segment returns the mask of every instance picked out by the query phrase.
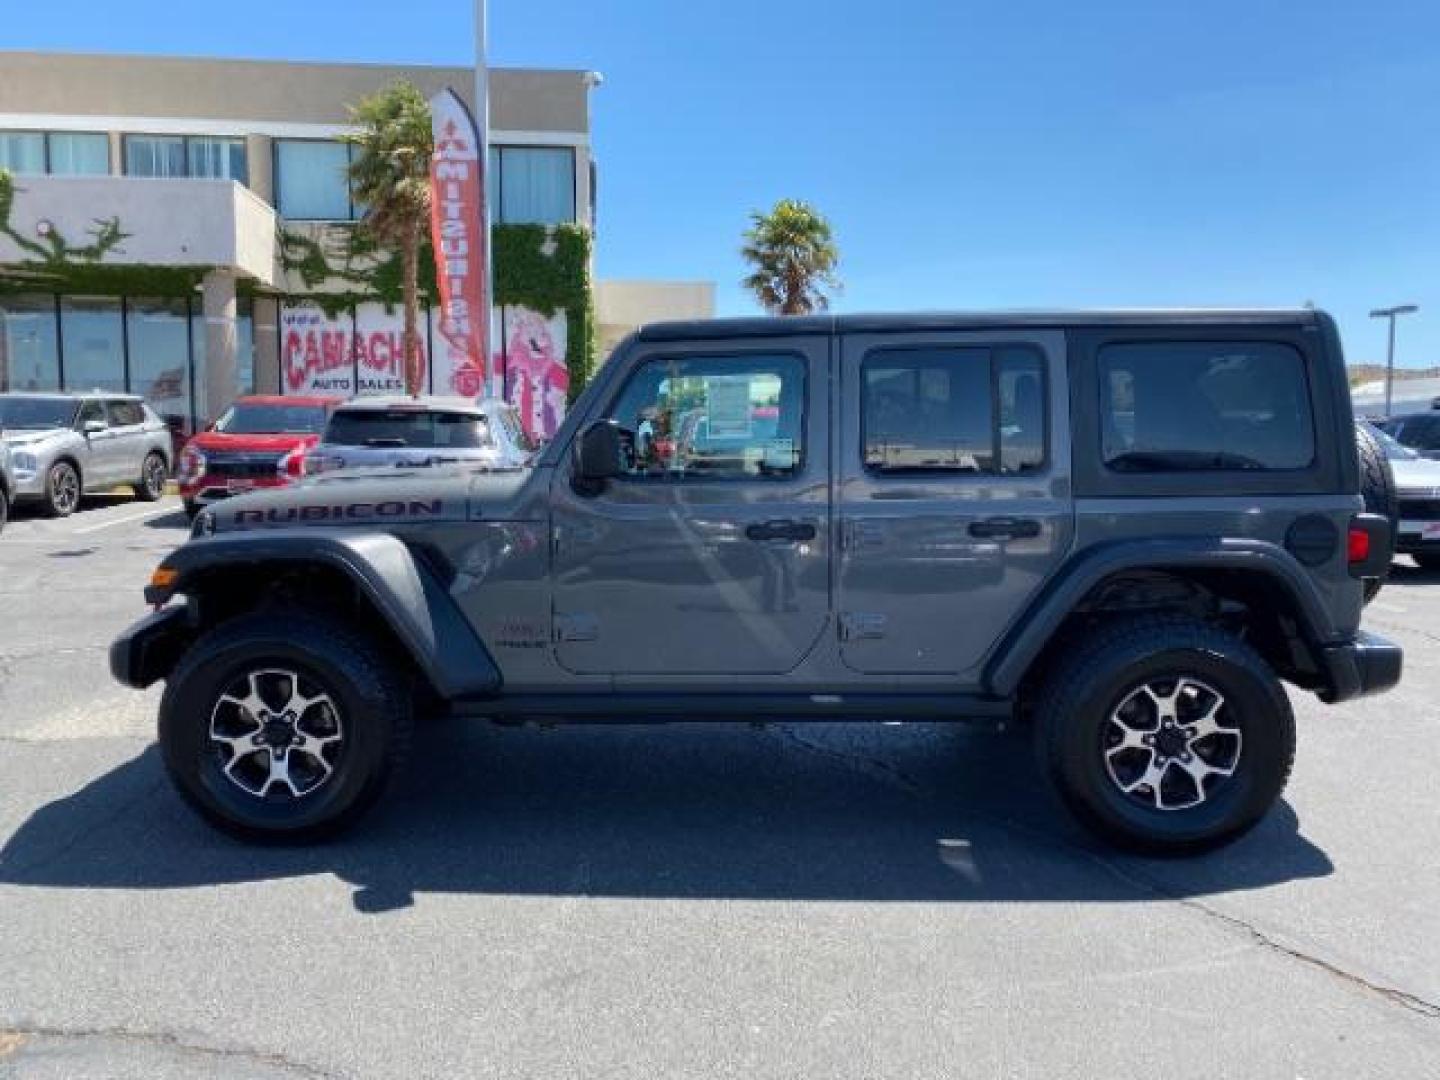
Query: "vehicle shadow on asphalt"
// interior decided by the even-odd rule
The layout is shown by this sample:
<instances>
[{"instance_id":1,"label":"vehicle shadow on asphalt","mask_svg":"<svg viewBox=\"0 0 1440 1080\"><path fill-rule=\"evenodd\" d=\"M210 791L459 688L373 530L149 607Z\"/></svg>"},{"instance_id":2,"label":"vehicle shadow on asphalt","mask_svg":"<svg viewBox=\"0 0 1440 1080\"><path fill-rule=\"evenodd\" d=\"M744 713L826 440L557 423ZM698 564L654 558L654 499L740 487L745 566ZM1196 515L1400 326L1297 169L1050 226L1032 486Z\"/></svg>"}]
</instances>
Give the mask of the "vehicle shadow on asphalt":
<instances>
[{"instance_id":1,"label":"vehicle shadow on asphalt","mask_svg":"<svg viewBox=\"0 0 1440 1080\"><path fill-rule=\"evenodd\" d=\"M0 850L0 882L28 886L123 889L183 888L331 873L356 886L354 907L373 914L407 906L420 892L635 897L774 899L886 902L1129 902L1215 894L1328 875L1333 866L1323 852L1299 834L1294 811L1283 801L1253 833L1225 850L1205 857L1163 861L1117 855L1086 838L1045 794L1025 738L957 725L780 725L757 731L735 724L501 730L480 722L446 720L417 731L414 759L380 807L353 831L330 843L305 847L252 846L230 839L201 824L170 790L155 747L34 813Z\"/></svg>"}]
</instances>

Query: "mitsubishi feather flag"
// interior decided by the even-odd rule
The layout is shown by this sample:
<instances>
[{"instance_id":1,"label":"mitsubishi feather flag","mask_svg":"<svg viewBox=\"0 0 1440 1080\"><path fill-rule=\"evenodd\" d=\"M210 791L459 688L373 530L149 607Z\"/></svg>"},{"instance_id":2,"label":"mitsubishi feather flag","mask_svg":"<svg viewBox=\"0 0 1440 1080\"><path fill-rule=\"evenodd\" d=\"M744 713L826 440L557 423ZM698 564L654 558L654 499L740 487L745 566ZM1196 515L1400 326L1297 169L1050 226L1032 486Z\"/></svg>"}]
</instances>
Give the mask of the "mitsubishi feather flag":
<instances>
[{"instance_id":1,"label":"mitsubishi feather flag","mask_svg":"<svg viewBox=\"0 0 1440 1080\"><path fill-rule=\"evenodd\" d=\"M473 117L453 89L445 89L431 100L434 153L431 168L432 202L432 239L435 255L440 306L438 330L441 338L433 358L434 392L476 397L484 391L489 361L488 341L490 301L485 277L488 269L484 163L480 152L481 140Z\"/></svg>"}]
</instances>

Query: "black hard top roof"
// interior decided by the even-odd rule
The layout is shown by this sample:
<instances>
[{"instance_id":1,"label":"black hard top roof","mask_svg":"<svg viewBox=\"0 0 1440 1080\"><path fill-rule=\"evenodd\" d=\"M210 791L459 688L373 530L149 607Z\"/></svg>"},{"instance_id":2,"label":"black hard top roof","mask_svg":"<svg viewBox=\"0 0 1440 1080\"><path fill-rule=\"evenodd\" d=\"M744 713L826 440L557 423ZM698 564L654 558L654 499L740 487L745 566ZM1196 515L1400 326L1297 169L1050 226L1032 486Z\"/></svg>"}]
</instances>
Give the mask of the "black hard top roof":
<instances>
[{"instance_id":1,"label":"black hard top roof","mask_svg":"<svg viewBox=\"0 0 1440 1080\"><path fill-rule=\"evenodd\" d=\"M1022 310L979 312L939 312L706 319L651 323L639 328L638 337L644 341L692 340L737 337L772 337L814 334L958 330L1006 328L1060 328L1102 326L1315 325L1323 315L1312 308L1293 309L1128 309L1106 310Z\"/></svg>"}]
</instances>

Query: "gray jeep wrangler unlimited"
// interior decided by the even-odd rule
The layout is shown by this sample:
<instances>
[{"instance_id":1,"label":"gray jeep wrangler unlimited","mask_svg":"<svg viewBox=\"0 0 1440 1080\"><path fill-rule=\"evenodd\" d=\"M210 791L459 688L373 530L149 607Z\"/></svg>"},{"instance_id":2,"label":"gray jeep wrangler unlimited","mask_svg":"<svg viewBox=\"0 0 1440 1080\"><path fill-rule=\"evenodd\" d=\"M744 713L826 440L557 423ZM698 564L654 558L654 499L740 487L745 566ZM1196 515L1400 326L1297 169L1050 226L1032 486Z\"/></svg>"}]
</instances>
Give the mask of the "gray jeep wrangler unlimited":
<instances>
[{"instance_id":1,"label":"gray jeep wrangler unlimited","mask_svg":"<svg viewBox=\"0 0 1440 1080\"><path fill-rule=\"evenodd\" d=\"M440 710L501 720L1025 718L1032 723L1045 773L1079 819L1113 843L1157 852L1195 851L1226 843L1254 825L1280 795L1292 764L1296 728L1282 680L1334 703L1394 686L1402 670L1399 647L1359 630L1365 580L1378 578L1392 551L1389 520L1363 511L1353 422L1338 334L1329 316L1311 311L860 316L700 322L647 326L619 347L531 467L505 472L457 465L342 473L205 510L190 540L161 563L146 593L157 610L113 645L113 674L135 688L167 678L158 726L165 762L182 795L211 822L249 837L310 838L347 824L377 799L410 741L413 713Z\"/></svg>"}]
</instances>

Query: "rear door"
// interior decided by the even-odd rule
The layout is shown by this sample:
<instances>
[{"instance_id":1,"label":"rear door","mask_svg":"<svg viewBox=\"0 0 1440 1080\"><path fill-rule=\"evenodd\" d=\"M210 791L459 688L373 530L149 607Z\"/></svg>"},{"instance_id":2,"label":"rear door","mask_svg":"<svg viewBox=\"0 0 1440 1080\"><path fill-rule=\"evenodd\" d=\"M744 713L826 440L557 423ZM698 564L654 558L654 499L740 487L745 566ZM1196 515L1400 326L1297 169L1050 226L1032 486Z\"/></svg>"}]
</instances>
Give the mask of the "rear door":
<instances>
[{"instance_id":1,"label":"rear door","mask_svg":"<svg viewBox=\"0 0 1440 1080\"><path fill-rule=\"evenodd\" d=\"M837 507L842 547L837 577L842 658L847 666L860 672L956 676L966 683L977 681L982 660L1062 560L1073 536L1064 333L1046 330L849 334L842 338Z\"/></svg>"},{"instance_id":2,"label":"rear door","mask_svg":"<svg viewBox=\"0 0 1440 1080\"><path fill-rule=\"evenodd\" d=\"M143 407L137 401L125 399L110 399L106 404L110 438L106 449L111 455L116 482L134 481L140 478L144 459L149 450L152 441Z\"/></svg>"}]
</instances>

